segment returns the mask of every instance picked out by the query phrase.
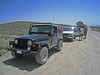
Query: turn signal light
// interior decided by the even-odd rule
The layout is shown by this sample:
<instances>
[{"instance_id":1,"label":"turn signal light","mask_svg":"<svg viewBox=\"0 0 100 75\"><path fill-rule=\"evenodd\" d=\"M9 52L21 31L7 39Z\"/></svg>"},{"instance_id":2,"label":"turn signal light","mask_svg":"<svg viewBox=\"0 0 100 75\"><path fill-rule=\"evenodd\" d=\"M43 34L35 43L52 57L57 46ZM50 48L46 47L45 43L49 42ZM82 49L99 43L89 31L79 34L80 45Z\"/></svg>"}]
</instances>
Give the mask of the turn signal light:
<instances>
[{"instance_id":1,"label":"turn signal light","mask_svg":"<svg viewBox=\"0 0 100 75\"><path fill-rule=\"evenodd\" d=\"M37 46L40 47L40 44Z\"/></svg>"},{"instance_id":2,"label":"turn signal light","mask_svg":"<svg viewBox=\"0 0 100 75\"><path fill-rule=\"evenodd\" d=\"M34 44L31 46L35 47L37 45Z\"/></svg>"},{"instance_id":3,"label":"turn signal light","mask_svg":"<svg viewBox=\"0 0 100 75\"><path fill-rule=\"evenodd\" d=\"M31 46L35 47L37 45L34 44ZM40 47L40 44L37 46Z\"/></svg>"},{"instance_id":4,"label":"turn signal light","mask_svg":"<svg viewBox=\"0 0 100 75\"><path fill-rule=\"evenodd\" d=\"M14 44L12 43L14 42L10 42L10 45Z\"/></svg>"}]
</instances>

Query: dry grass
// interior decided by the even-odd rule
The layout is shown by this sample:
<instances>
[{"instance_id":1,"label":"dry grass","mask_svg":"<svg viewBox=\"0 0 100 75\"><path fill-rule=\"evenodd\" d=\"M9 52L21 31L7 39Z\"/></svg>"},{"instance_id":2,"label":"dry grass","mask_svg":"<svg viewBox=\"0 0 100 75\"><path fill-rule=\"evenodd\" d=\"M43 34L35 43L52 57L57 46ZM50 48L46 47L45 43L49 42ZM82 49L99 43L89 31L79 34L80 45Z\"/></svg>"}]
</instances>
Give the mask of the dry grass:
<instances>
[{"instance_id":1,"label":"dry grass","mask_svg":"<svg viewBox=\"0 0 100 75\"><path fill-rule=\"evenodd\" d=\"M0 55L2 55L4 53L3 50L6 50L9 44L10 39L11 40L14 40L15 37L16 39L16 37L28 34L28 33L30 22L11 22L13 23L0 24Z\"/></svg>"},{"instance_id":2,"label":"dry grass","mask_svg":"<svg viewBox=\"0 0 100 75\"><path fill-rule=\"evenodd\" d=\"M100 33L100 27L91 27L93 31L99 31Z\"/></svg>"}]
</instances>

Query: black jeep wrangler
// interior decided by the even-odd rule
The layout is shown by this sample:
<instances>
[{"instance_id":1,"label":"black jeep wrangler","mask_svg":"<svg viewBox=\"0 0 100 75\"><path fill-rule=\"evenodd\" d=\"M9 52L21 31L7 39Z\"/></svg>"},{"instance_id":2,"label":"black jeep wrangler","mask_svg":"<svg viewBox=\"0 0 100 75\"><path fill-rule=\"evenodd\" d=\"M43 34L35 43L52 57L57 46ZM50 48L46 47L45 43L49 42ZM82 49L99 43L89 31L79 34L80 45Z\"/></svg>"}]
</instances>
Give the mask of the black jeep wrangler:
<instances>
[{"instance_id":1,"label":"black jeep wrangler","mask_svg":"<svg viewBox=\"0 0 100 75\"><path fill-rule=\"evenodd\" d=\"M18 58L23 57L24 54L35 54L35 58L37 62L37 63L42 64L43 64L47 61L48 55L48 50L49 50L54 47L58 49L56 50L60 50L58 51L62 50L63 43L62 40L63 40L62 33L62 27L58 25L55 25L51 23L44 23L40 24L38 23L36 24L31 24L29 30L29 34L27 35L22 36L15 38L15 39L14 41L10 41L9 45L11 46L7 48L9 49L7 50L10 50L12 55L14 58Z\"/></svg>"}]
</instances>

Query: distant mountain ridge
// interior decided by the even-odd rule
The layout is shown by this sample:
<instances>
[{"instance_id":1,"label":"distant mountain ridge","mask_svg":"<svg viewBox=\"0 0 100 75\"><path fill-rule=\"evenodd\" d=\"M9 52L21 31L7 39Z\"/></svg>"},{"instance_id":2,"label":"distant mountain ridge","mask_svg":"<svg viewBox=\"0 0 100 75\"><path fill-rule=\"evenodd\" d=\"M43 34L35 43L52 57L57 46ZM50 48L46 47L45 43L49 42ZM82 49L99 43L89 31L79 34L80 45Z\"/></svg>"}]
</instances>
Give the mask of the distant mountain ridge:
<instances>
[{"instance_id":1,"label":"distant mountain ridge","mask_svg":"<svg viewBox=\"0 0 100 75\"><path fill-rule=\"evenodd\" d=\"M6 24L19 23L31 23L29 24L34 23L52 23L50 22L38 22L26 21L13 21L15 22L4 23L2 24ZM57 24L60 25L64 25L68 26L72 26L74 25L62 24ZM53 23L56 24L58 23ZM1 23L0 25L2 25Z\"/></svg>"},{"instance_id":2,"label":"distant mountain ridge","mask_svg":"<svg viewBox=\"0 0 100 75\"><path fill-rule=\"evenodd\" d=\"M49 22L37 22L23 21L17 21L8 23L0 24L0 34L13 35L24 35L28 34L30 24L33 23L51 23ZM59 24L56 25L66 26L70 26L72 25Z\"/></svg>"},{"instance_id":3,"label":"distant mountain ridge","mask_svg":"<svg viewBox=\"0 0 100 75\"><path fill-rule=\"evenodd\" d=\"M100 25L87 25L89 26L96 27L100 27Z\"/></svg>"}]
</instances>

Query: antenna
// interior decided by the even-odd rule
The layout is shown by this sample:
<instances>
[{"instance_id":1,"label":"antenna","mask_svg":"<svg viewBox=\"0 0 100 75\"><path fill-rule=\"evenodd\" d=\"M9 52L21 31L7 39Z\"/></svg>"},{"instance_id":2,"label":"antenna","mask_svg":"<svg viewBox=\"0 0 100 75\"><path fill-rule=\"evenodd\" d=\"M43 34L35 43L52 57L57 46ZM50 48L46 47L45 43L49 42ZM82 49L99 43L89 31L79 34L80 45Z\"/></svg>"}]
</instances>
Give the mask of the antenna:
<instances>
[{"instance_id":1,"label":"antenna","mask_svg":"<svg viewBox=\"0 0 100 75\"><path fill-rule=\"evenodd\" d=\"M54 23L54 12L53 14L53 25Z\"/></svg>"}]
</instances>

